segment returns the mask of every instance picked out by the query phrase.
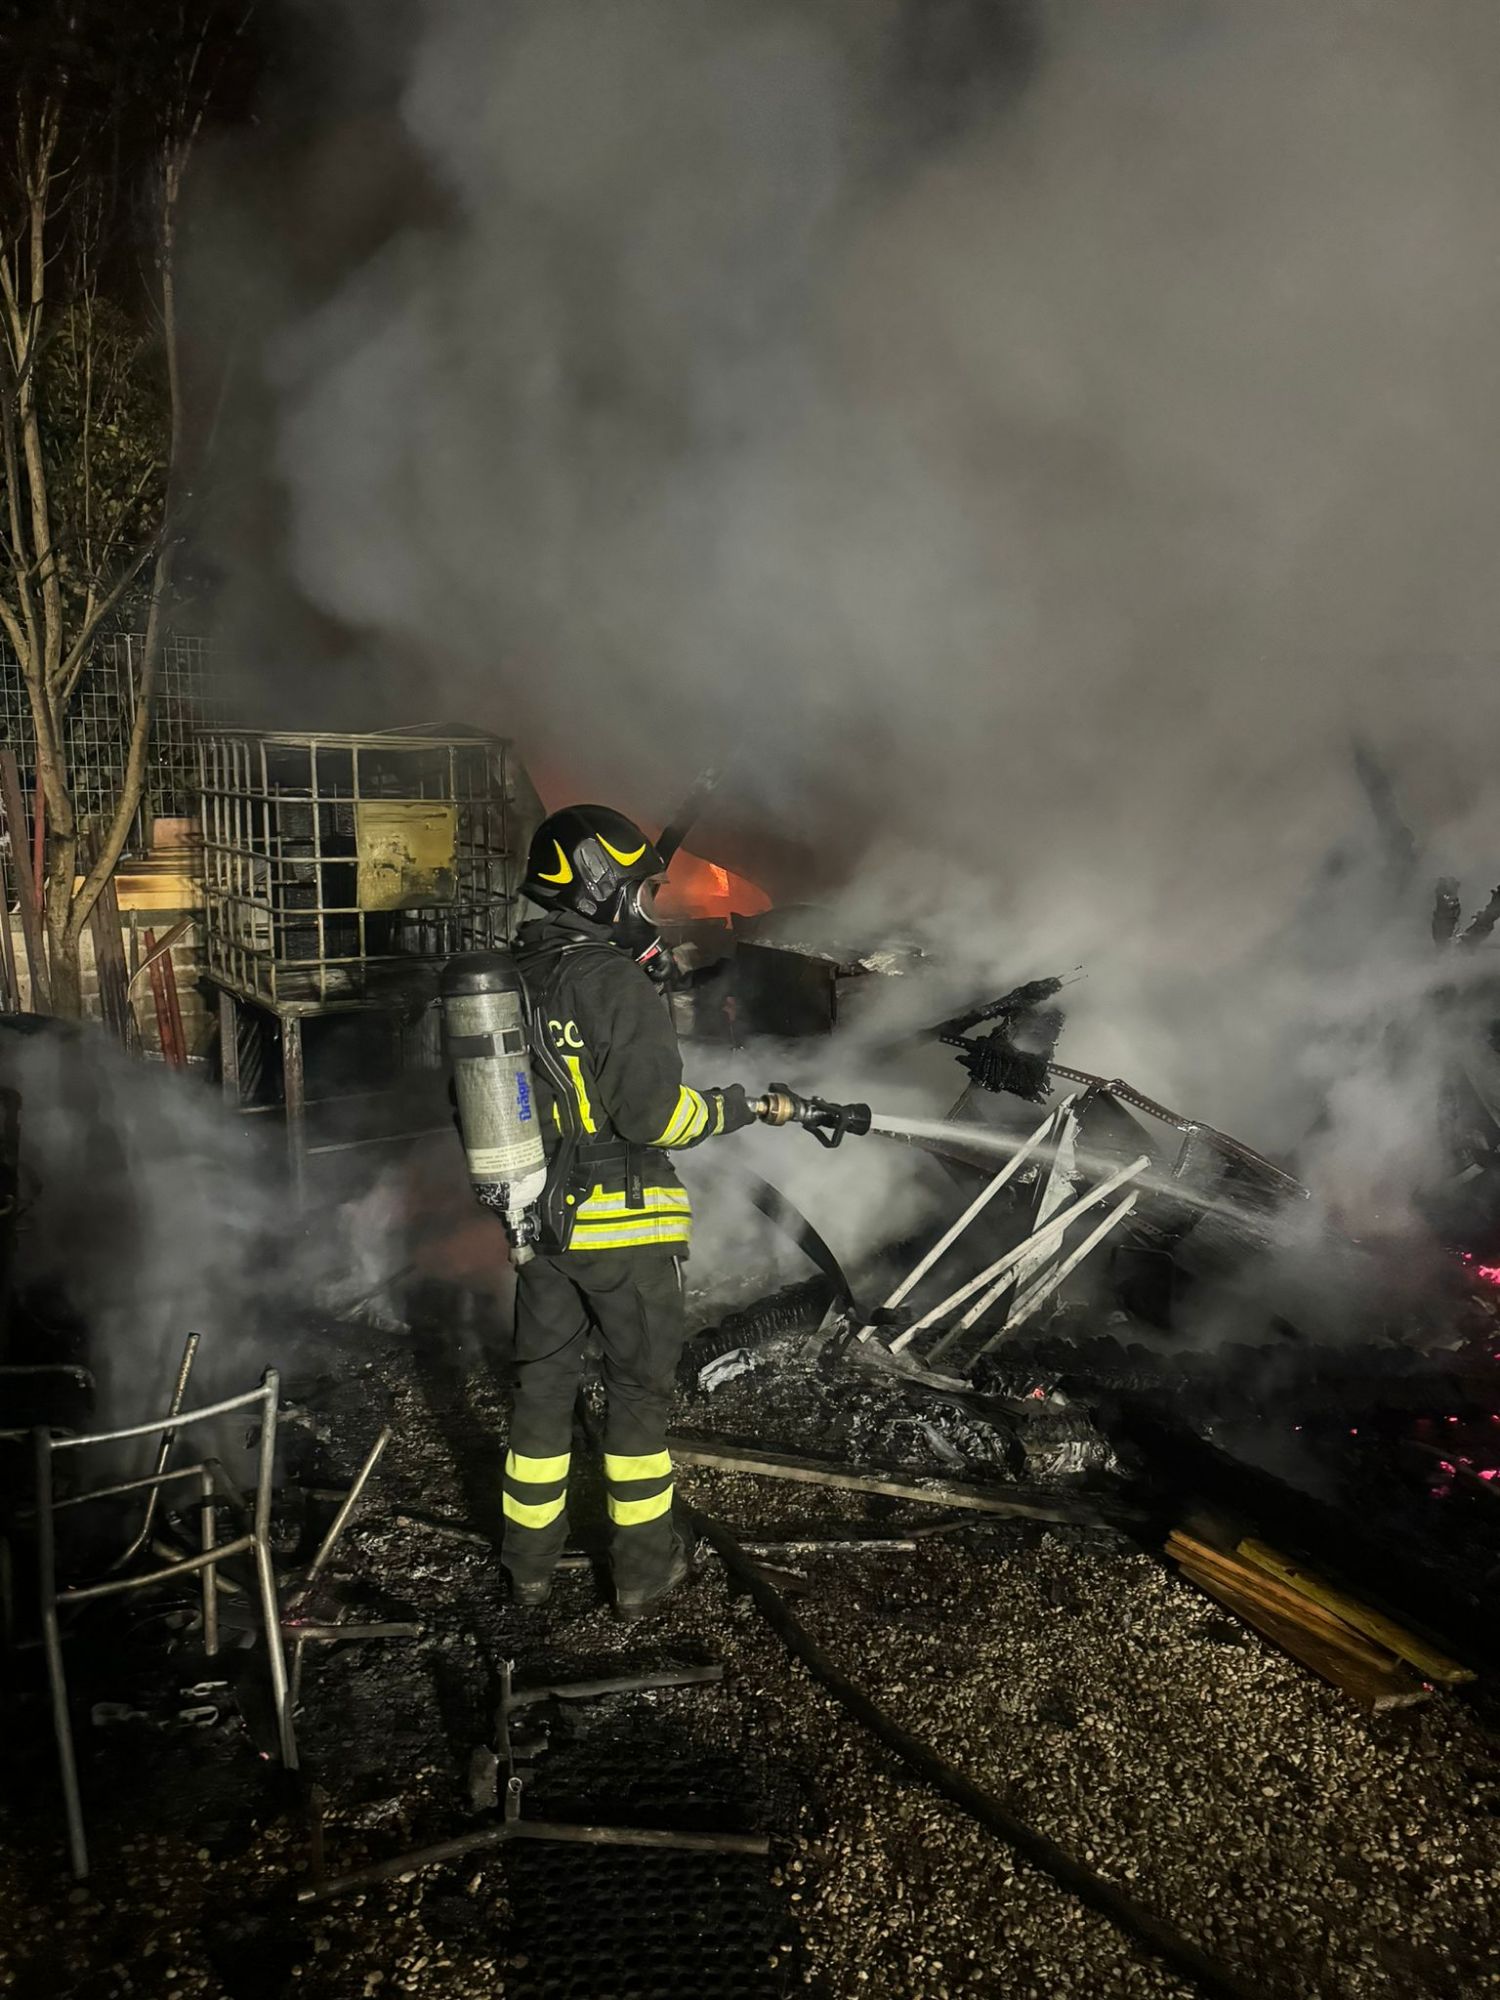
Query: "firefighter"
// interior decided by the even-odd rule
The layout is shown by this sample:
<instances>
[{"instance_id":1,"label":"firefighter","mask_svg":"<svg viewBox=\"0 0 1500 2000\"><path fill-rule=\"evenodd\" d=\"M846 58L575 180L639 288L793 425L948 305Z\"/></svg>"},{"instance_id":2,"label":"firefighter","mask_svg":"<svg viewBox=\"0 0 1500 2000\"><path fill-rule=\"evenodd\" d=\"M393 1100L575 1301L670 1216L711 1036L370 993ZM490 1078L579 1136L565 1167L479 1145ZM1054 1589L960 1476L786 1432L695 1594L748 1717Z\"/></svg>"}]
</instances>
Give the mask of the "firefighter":
<instances>
[{"instance_id":1,"label":"firefighter","mask_svg":"<svg viewBox=\"0 0 1500 2000\"><path fill-rule=\"evenodd\" d=\"M604 1464L617 1614L632 1619L651 1611L688 1573L688 1552L672 1521L673 1472L665 1442L668 1410L685 1331L681 1270L691 1231L691 1204L670 1155L750 1125L755 1116L740 1085L702 1090L683 1084L680 1050L666 1005L652 979L667 969L652 906L666 864L640 827L609 808L583 804L549 815L533 837L523 892L548 914L521 927L514 951L528 994L534 1076L549 1158L541 1251L517 1272L515 1407L504 1473L502 1558L518 1604L537 1608L550 1596L553 1568L564 1546L574 1404L588 1332L600 1334L607 1399Z\"/></svg>"}]
</instances>

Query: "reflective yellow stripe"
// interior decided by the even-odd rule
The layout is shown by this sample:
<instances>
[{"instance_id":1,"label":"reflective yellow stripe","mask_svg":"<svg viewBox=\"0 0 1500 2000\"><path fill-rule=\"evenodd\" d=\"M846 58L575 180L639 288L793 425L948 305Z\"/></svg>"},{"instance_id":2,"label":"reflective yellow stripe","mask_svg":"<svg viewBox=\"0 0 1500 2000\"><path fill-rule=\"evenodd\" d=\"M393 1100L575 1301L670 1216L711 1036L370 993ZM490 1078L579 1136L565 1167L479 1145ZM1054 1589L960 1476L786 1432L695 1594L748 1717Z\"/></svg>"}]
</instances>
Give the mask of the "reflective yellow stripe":
<instances>
[{"instance_id":1,"label":"reflective yellow stripe","mask_svg":"<svg viewBox=\"0 0 1500 2000\"><path fill-rule=\"evenodd\" d=\"M569 1249L604 1250L690 1241L693 1214L689 1194L684 1188L647 1187L643 1192L644 1206L638 1209L629 1208L624 1190L604 1191L598 1184L577 1209Z\"/></svg>"},{"instance_id":2,"label":"reflective yellow stripe","mask_svg":"<svg viewBox=\"0 0 1500 2000\"><path fill-rule=\"evenodd\" d=\"M629 1209L626 1191L620 1190L606 1191L597 1183L578 1208L578 1219L583 1220L597 1216L612 1219L643 1213L641 1209ZM648 1187L643 1190L644 1211L674 1210L690 1211L690 1196L685 1188Z\"/></svg>"},{"instance_id":3,"label":"reflective yellow stripe","mask_svg":"<svg viewBox=\"0 0 1500 2000\"><path fill-rule=\"evenodd\" d=\"M701 1093L687 1086L681 1086L676 1107L660 1137L652 1143L658 1146L671 1147L688 1143L702 1133L708 1121L708 1106Z\"/></svg>"},{"instance_id":4,"label":"reflective yellow stripe","mask_svg":"<svg viewBox=\"0 0 1500 2000\"><path fill-rule=\"evenodd\" d=\"M503 1513L506 1519L526 1528L539 1529L556 1520L563 1511L566 1497L561 1495L551 1500L534 1504L525 1503L514 1498L508 1491L502 1495Z\"/></svg>"},{"instance_id":5,"label":"reflective yellow stripe","mask_svg":"<svg viewBox=\"0 0 1500 2000\"><path fill-rule=\"evenodd\" d=\"M527 1484L547 1484L567 1477L570 1465L571 1452L547 1457L532 1457L512 1451L508 1451L505 1466L506 1475Z\"/></svg>"},{"instance_id":6,"label":"reflective yellow stripe","mask_svg":"<svg viewBox=\"0 0 1500 2000\"><path fill-rule=\"evenodd\" d=\"M683 1136L683 1140L690 1140L699 1136L705 1129L708 1123L709 1111L707 1102L700 1092L690 1088L686 1093L692 1101L693 1107L692 1115L686 1132Z\"/></svg>"},{"instance_id":7,"label":"reflective yellow stripe","mask_svg":"<svg viewBox=\"0 0 1500 2000\"><path fill-rule=\"evenodd\" d=\"M574 1229L569 1242L569 1251L602 1250L689 1242L691 1238L691 1221L686 1217L647 1224L625 1225L594 1225Z\"/></svg>"},{"instance_id":8,"label":"reflective yellow stripe","mask_svg":"<svg viewBox=\"0 0 1500 2000\"><path fill-rule=\"evenodd\" d=\"M597 1129L593 1118L591 1105L582 1071L581 1061L577 1056L567 1055L565 1060L572 1078L584 1131L593 1134Z\"/></svg>"},{"instance_id":9,"label":"reflective yellow stripe","mask_svg":"<svg viewBox=\"0 0 1500 2000\"><path fill-rule=\"evenodd\" d=\"M631 1456L606 1453L604 1458L605 1474L607 1479L616 1483L669 1476L672 1470L672 1463L668 1449L664 1449L652 1454Z\"/></svg>"},{"instance_id":10,"label":"reflective yellow stripe","mask_svg":"<svg viewBox=\"0 0 1500 2000\"><path fill-rule=\"evenodd\" d=\"M641 1500L618 1500L611 1494L607 1502L610 1519L616 1526L625 1527L642 1524L658 1518L670 1511L673 1500L673 1488L669 1484L662 1492Z\"/></svg>"},{"instance_id":11,"label":"reflective yellow stripe","mask_svg":"<svg viewBox=\"0 0 1500 2000\"><path fill-rule=\"evenodd\" d=\"M690 1093L685 1086L680 1086L673 1112L659 1137L654 1143L660 1146L670 1146L678 1141L692 1115L692 1105Z\"/></svg>"},{"instance_id":12,"label":"reflective yellow stripe","mask_svg":"<svg viewBox=\"0 0 1500 2000\"><path fill-rule=\"evenodd\" d=\"M717 1093L715 1099L714 1132L716 1136L722 1134L724 1128L725 1114L725 1101L722 1091Z\"/></svg>"},{"instance_id":13,"label":"reflective yellow stripe","mask_svg":"<svg viewBox=\"0 0 1500 2000\"><path fill-rule=\"evenodd\" d=\"M559 1104L554 1100L552 1106L552 1117L555 1128L560 1132L562 1128L562 1123Z\"/></svg>"},{"instance_id":14,"label":"reflective yellow stripe","mask_svg":"<svg viewBox=\"0 0 1500 2000\"><path fill-rule=\"evenodd\" d=\"M553 839L558 865L557 871L550 873L539 873L539 879L554 884L565 886L574 880L574 872L569 859L558 840Z\"/></svg>"},{"instance_id":15,"label":"reflective yellow stripe","mask_svg":"<svg viewBox=\"0 0 1500 2000\"><path fill-rule=\"evenodd\" d=\"M645 852L645 841L636 849L627 853L614 847L600 835L595 834L599 844L611 858L624 867L632 866L641 859Z\"/></svg>"}]
</instances>

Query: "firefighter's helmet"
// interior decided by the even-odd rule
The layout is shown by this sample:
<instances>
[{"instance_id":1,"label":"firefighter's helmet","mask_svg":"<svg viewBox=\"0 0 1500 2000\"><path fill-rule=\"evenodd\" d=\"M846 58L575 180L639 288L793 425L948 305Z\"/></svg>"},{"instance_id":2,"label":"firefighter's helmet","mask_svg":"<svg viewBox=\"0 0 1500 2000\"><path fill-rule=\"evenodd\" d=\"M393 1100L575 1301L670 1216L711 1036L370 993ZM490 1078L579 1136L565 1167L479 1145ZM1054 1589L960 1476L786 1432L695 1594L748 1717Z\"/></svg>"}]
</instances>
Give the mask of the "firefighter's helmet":
<instances>
[{"instance_id":1,"label":"firefighter's helmet","mask_svg":"<svg viewBox=\"0 0 1500 2000\"><path fill-rule=\"evenodd\" d=\"M522 893L544 908L569 911L612 928L618 942L635 957L645 957L657 944L656 926L651 917L649 887L667 867L656 847L632 820L608 807L586 804L567 807L544 818L532 839Z\"/></svg>"}]
</instances>

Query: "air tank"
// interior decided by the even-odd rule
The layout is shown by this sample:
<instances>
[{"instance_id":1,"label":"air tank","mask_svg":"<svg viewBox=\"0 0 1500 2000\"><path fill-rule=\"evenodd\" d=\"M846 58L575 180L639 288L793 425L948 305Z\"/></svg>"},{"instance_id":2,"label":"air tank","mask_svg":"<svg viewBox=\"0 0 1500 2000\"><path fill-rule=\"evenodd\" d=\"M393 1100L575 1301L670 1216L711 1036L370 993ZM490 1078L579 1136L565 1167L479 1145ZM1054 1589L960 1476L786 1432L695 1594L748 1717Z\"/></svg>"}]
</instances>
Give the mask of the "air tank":
<instances>
[{"instance_id":1,"label":"air tank","mask_svg":"<svg viewBox=\"0 0 1500 2000\"><path fill-rule=\"evenodd\" d=\"M456 957L446 965L440 984L447 1047L452 1066L456 1106L471 1182L481 1202L502 1215L517 1262L528 1259L535 1236L535 1204L545 1185L546 1161L531 1071L524 985L511 954L498 949Z\"/></svg>"}]
</instances>

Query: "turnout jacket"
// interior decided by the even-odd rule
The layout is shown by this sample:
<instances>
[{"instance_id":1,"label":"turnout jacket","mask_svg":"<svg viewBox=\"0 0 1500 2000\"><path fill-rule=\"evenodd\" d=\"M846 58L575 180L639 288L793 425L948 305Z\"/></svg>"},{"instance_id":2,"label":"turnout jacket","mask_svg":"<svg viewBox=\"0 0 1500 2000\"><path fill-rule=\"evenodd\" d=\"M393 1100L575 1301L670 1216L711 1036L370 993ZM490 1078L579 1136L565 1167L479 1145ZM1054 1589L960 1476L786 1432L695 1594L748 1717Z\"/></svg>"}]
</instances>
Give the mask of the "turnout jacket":
<instances>
[{"instance_id":1,"label":"turnout jacket","mask_svg":"<svg viewBox=\"0 0 1500 2000\"><path fill-rule=\"evenodd\" d=\"M605 939L605 932L576 918L553 915L520 927L514 955L527 989L534 1052L533 1072L550 1172L557 1173L566 1154L564 1135L572 1127L576 1148L563 1199L572 1222L569 1251L604 1251L663 1244L686 1246L691 1234L691 1203L669 1156L755 1121L740 1085L700 1089L683 1084L680 1049L666 1004L644 971ZM566 1107L556 1101L559 1088L570 1094Z\"/></svg>"}]
</instances>

